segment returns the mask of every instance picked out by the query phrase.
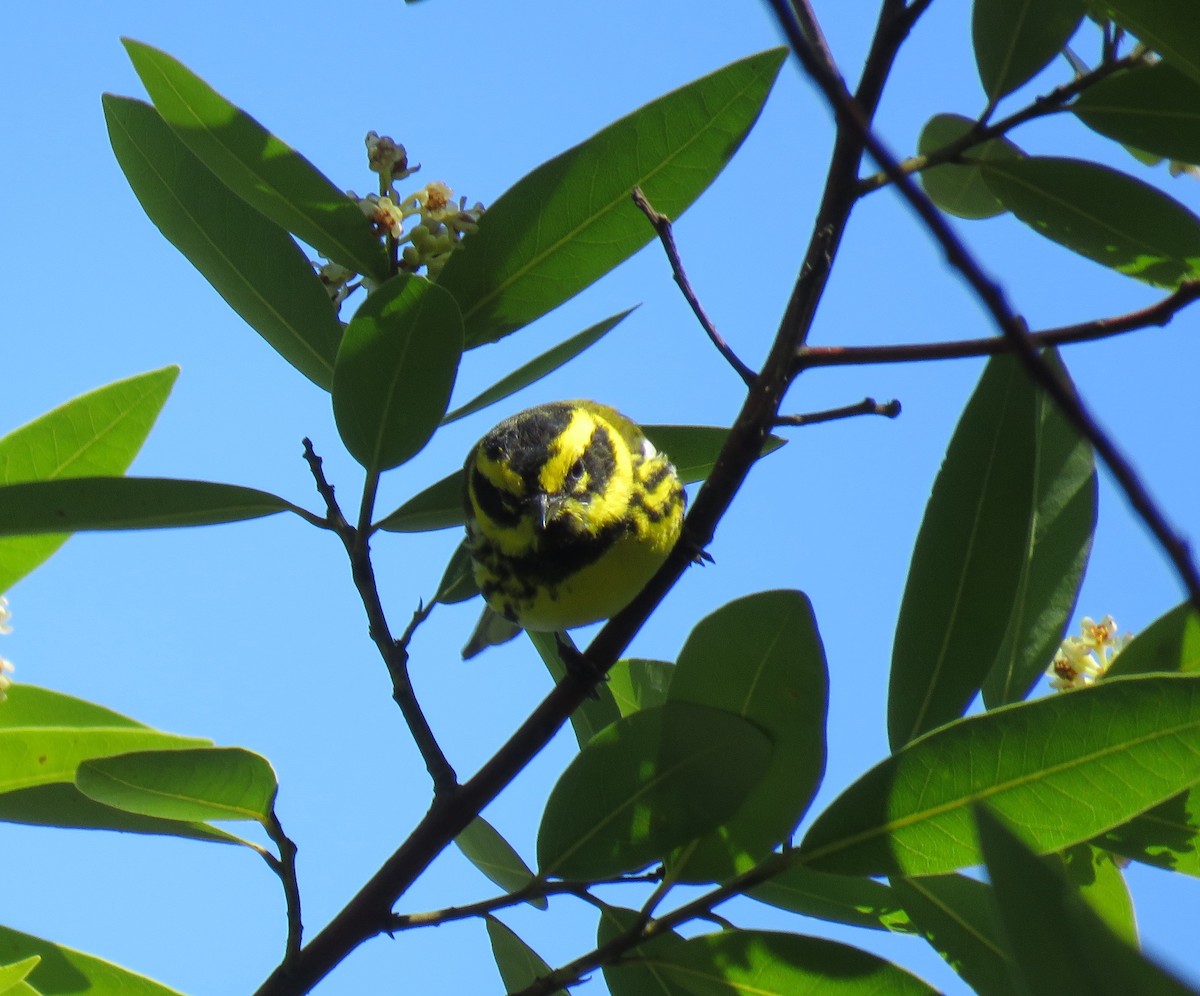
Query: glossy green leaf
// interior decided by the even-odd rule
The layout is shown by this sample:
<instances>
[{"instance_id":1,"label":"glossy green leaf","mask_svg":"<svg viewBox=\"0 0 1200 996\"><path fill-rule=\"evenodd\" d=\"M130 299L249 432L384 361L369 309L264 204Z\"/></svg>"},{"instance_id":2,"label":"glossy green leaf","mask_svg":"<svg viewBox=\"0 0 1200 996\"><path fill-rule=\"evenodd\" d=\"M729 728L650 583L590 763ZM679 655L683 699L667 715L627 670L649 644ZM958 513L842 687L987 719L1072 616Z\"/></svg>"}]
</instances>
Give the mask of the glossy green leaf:
<instances>
[{"instance_id":1,"label":"glossy green leaf","mask_svg":"<svg viewBox=\"0 0 1200 996\"><path fill-rule=\"evenodd\" d=\"M423 278L399 274L374 291L360 307L346 329L337 357L333 391L333 406L339 432L350 453L371 472L399 466L420 451L430 439L446 409L457 371L462 345L462 325L457 305L443 290Z\"/></svg>"},{"instance_id":2,"label":"glossy green leaf","mask_svg":"<svg viewBox=\"0 0 1200 996\"><path fill-rule=\"evenodd\" d=\"M12 992L18 983L22 983L42 959L38 954L31 956L9 964L0 965L0 996L5 993Z\"/></svg>"},{"instance_id":3,"label":"glossy green leaf","mask_svg":"<svg viewBox=\"0 0 1200 996\"><path fill-rule=\"evenodd\" d=\"M594 694L587 699L571 714L570 719L578 745L582 747L601 731L620 718L620 713L611 691L607 688L607 684L602 682L595 687ZM571 637L567 634L528 631L526 635L537 651L556 685L566 675L567 667L558 648L558 639L564 640L574 647Z\"/></svg>"},{"instance_id":4,"label":"glossy green leaf","mask_svg":"<svg viewBox=\"0 0 1200 996\"><path fill-rule=\"evenodd\" d=\"M1054 870L1061 872L1092 911L1120 938L1135 948L1139 942L1138 931L1133 903L1123 872L1111 854L1091 844L1085 843L1068 848L1060 855L1049 855L1045 859Z\"/></svg>"},{"instance_id":5,"label":"glossy green leaf","mask_svg":"<svg viewBox=\"0 0 1200 996\"><path fill-rule=\"evenodd\" d=\"M523 990L540 978L551 973L551 967L512 930L493 916L487 915L484 919L494 957L506 992L513 993ZM552 996L567 996L565 989L552 990Z\"/></svg>"},{"instance_id":6,"label":"glossy green leaf","mask_svg":"<svg viewBox=\"0 0 1200 996\"><path fill-rule=\"evenodd\" d=\"M182 527L217 524L256 518L296 508L284 499L255 489L212 482L151 478L111 477L90 477L21 483L0 488L0 535Z\"/></svg>"},{"instance_id":7,"label":"glossy green leaf","mask_svg":"<svg viewBox=\"0 0 1200 996\"><path fill-rule=\"evenodd\" d=\"M734 63L646 105L532 171L500 197L482 216L478 228L449 259L438 282L453 294L462 308L468 348L494 341L526 325L573 296L647 244L655 235L652 227L629 199L632 187L641 186L653 206L676 219L717 176L755 122L787 52L775 48Z\"/></svg>"},{"instance_id":8,"label":"glossy green leaf","mask_svg":"<svg viewBox=\"0 0 1200 996\"><path fill-rule=\"evenodd\" d=\"M189 750L148 750L83 761L75 774L75 786L88 797L105 805L138 815L190 822L248 820L268 824L278 787L274 771L266 758L241 748L204 748Z\"/></svg>"},{"instance_id":9,"label":"glossy green leaf","mask_svg":"<svg viewBox=\"0 0 1200 996\"><path fill-rule=\"evenodd\" d=\"M643 956L642 963L654 966L665 980L682 988L667 993L686 993L690 996L736 996L752 993L756 996L793 996L816 992L826 996L874 996L885 993L889 996L932 996L938 991L901 968L867 952L836 942L814 937L755 930L727 930L720 933L697 936L654 956Z\"/></svg>"},{"instance_id":10,"label":"glossy green leaf","mask_svg":"<svg viewBox=\"0 0 1200 996\"><path fill-rule=\"evenodd\" d=\"M62 782L35 786L0 794L0 821L35 826L111 831L149 835L171 836L194 840L228 844L245 844L242 839L221 829L202 823L147 817L124 812L94 801L83 794L71 783Z\"/></svg>"},{"instance_id":11,"label":"glossy green leaf","mask_svg":"<svg viewBox=\"0 0 1200 996\"><path fill-rule=\"evenodd\" d=\"M1021 366L1009 355L991 359L957 426L931 494L914 549L895 634L889 691L888 730L893 750L921 734L962 714L977 692L1004 641L1008 620L1005 608L1013 605L1019 593L1036 506L1036 432L1039 414L1039 394Z\"/></svg>"},{"instance_id":12,"label":"glossy green leaf","mask_svg":"<svg viewBox=\"0 0 1200 996\"><path fill-rule=\"evenodd\" d=\"M1112 19L1193 79L1200 83L1200 23L1192 0L1088 0L1089 5L1095 12Z\"/></svg>"},{"instance_id":13,"label":"glossy green leaf","mask_svg":"<svg viewBox=\"0 0 1200 996\"><path fill-rule=\"evenodd\" d=\"M1200 788L1194 787L1140 814L1094 839L1097 846L1126 858L1156 867L1200 877Z\"/></svg>"},{"instance_id":14,"label":"glossy green leaf","mask_svg":"<svg viewBox=\"0 0 1200 996\"><path fill-rule=\"evenodd\" d=\"M1152 993L1156 996L1194 995L1193 991L1143 956L1106 926L1067 882L1031 853L1021 839L986 809L978 809L978 833L1016 973L1023 990L1034 996L1127 996L1132 993Z\"/></svg>"},{"instance_id":15,"label":"glossy green leaf","mask_svg":"<svg viewBox=\"0 0 1200 996\"><path fill-rule=\"evenodd\" d=\"M173 57L155 48L128 38L122 41L158 112L185 145L222 183L271 221L297 236L332 261L379 281L386 279L389 270L384 248L359 206L305 158L217 92Z\"/></svg>"},{"instance_id":16,"label":"glossy green leaf","mask_svg":"<svg viewBox=\"0 0 1200 996\"><path fill-rule=\"evenodd\" d=\"M983 882L961 875L953 874L909 879L896 877L892 883L896 897L910 914L913 924L926 940L969 985L972 991L982 996L1018 996L1011 982L1012 966L996 911L991 888Z\"/></svg>"},{"instance_id":17,"label":"glossy green leaf","mask_svg":"<svg viewBox=\"0 0 1200 996\"><path fill-rule=\"evenodd\" d=\"M1073 34L1084 16L1084 0L975 0L972 6L972 33L976 63L985 92L993 103L1031 79L1057 55Z\"/></svg>"},{"instance_id":18,"label":"glossy green leaf","mask_svg":"<svg viewBox=\"0 0 1200 996\"><path fill-rule=\"evenodd\" d=\"M1200 219L1183 205L1157 189L1120 172L1093 163L1064 158L1030 157L1018 160L992 161L982 167L986 184L1006 208L1041 235L1118 272L1153 285L1171 287L1200 274Z\"/></svg>"},{"instance_id":19,"label":"glossy green leaf","mask_svg":"<svg viewBox=\"0 0 1200 996\"><path fill-rule=\"evenodd\" d=\"M900 899L890 885L868 878L819 872L795 864L779 875L749 890L747 895L760 902L806 916L872 929L899 932L912 932L913 928Z\"/></svg>"},{"instance_id":20,"label":"glossy green leaf","mask_svg":"<svg viewBox=\"0 0 1200 996\"><path fill-rule=\"evenodd\" d=\"M1023 699L1042 676L1057 649L1076 604L1079 588L1090 552L1097 513L1098 485L1093 452L1051 399L1039 391L1036 398L1036 413L1033 511L1016 593L1003 643L982 686L984 700L988 707ZM1055 351L1047 351L1044 358L1064 382L1070 384L1069 375Z\"/></svg>"},{"instance_id":21,"label":"glossy green leaf","mask_svg":"<svg viewBox=\"0 0 1200 996\"><path fill-rule=\"evenodd\" d=\"M902 748L856 781L817 818L799 848L804 863L815 869L862 875L936 875L979 863L979 854L971 824L970 806L982 802L1022 828L1028 840L1042 852L1057 851L1115 827L1200 781L1200 675L1154 676L1108 679L1087 689L1003 707L947 725Z\"/></svg>"},{"instance_id":22,"label":"glossy green leaf","mask_svg":"<svg viewBox=\"0 0 1200 996\"><path fill-rule=\"evenodd\" d=\"M124 473L144 442L174 384L180 368L171 366L125 379L81 395L0 438L0 486L29 481ZM5 592L55 552L66 541L67 535L44 534L36 536L16 536L0 540L0 593Z\"/></svg>"},{"instance_id":23,"label":"glossy green leaf","mask_svg":"<svg viewBox=\"0 0 1200 996\"><path fill-rule=\"evenodd\" d=\"M621 659L609 670L607 685L623 717L644 709L660 706L667 701L669 686L676 667L672 664L664 661L641 659Z\"/></svg>"},{"instance_id":24,"label":"glossy green leaf","mask_svg":"<svg viewBox=\"0 0 1200 996\"><path fill-rule=\"evenodd\" d=\"M1200 613L1186 601L1153 622L1133 639L1115 658L1107 673L1109 677L1152 672L1185 673L1200 671Z\"/></svg>"},{"instance_id":25,"label":"glossy green leaf","mask_svg":"<svg viewBox=\"0 0 1200 996\"><path fill-rule=\"evenodd\" d=\"M116 158L145 212L160 231L205 277L224 300L287 361L321 388L330 388L341 328L328 295L305 254L285 231L269 221L228 189L191 152L148 103L105 94L103 104L111 142Z\"/></svg>"},{"instance_id":26,"label":"glossy green leaf","mask_svg":"<svg viewBox=\"0 0 1200 996\"><path fill-rule=\"evenodd\" d=\"M605 727L584 746L556 784L547 803L538 836L538 861L541 875L574 878L598 878L636 870L664 857L670 850L713 829L734 813L765 771L771 755L771 742L751 724L729 712L671 701L661 708L641 711Z\"/></svg>"},{"instance_id":27,"label":"glossy green leaf","mask_svg":"<svg viewBox=\"0 0 1200 996\"><path fill-rule=\"evenodd\" d=\"M465 523L463 470L457 470L424 490L377 523L376 528L397 532L416 532L461 526ZM680 478L685 484L703 480L710 472L729 432L726 428L705 426L647 425L642 429L656 447L670 457ZM787 441L772 434L763 445L762 456L775 451Z\"/></svg>"},{"instance_id":28,"label":"glossy green leaf","mask_svg":"<svg viewBox=\"0 0 1200 996\"><path fill-rule=\"evenodd\" d=\"M448 413L442 420L443 426L475 413L510 396L541 379L562 366L594 344L632 312L631 308L603 320L548 350L503 378L491 387L470 401Z\"/></svg>"},{"instance_id":29,"label":"glossy green leaf","mask_svg":"<svg viewBox=\"0 0 1200 996\"><path fill-rule=\"evenodd\" d=\"M678 933L668 930L640 944L619 962L603 964L603 974L611 996L693 996L693 990L673 985L657 968L656 961L669 956L671 951L685 941ZM597 945L605 945L639 926L640 916L636 911L619 907L605 906L602 910L597 932Z\"/></svg>"},{"instance_id":30,"label":"glossy green leaf","mask_svg":"<svg viewBox=\"0 0 1200 996\"><path fill-rule=\"evenodd\" d=\"M828 677L824 652L809 600L799 591L779 590L759 593L730 602L700 621L693 629L679 655L668 693L668 704L685 703L726 711L739 717L767 735L773 748L768 769L731 817L671 858L671 872L684 881L719 881L751 867L791 833L810 804L824 773L826 755L825 734L828 700Z\"/></svg>"},{"instance_id":31,"label":"glossy green leaf","mask_svg":"<svg viewBox=\"0 0 1200 996\"><path fill-rule=\"evenodd\" d=\"M1200 163L1200 83L1165 62L1113 76L1084 91L1070 107L1080 120L1095 131L1124 144L1160 156L1191 163Z\"/></svg>"},{"instance_id":32,"label":"glossy green leaf","mask_svg":"<svg viewBox=\"0 0 1200 996\"><path fill-rule=\"evenodd\" d=\"M506 892L516 892L528 886L534 879L533 874L518 853L498 831L481 816L477 817L453 840L461 853L486 877ZM544 896L527 900L538 909L547 909L548 903Z\"/></svg>"},{"instance_id":33,"label":"glossy green leaf","mask_svg":"<svg viewBox=\"0 0 1200 996\"><path fill-rule=\"evenodd\" d=\"M984 219L1004 213L1005 207L988 188L976 163L982 160L1020 158L1024 153L1011 141L1001 137L984 142L969 149L962 154L963 163L948 163L920 170L919 177L926 192L938 207L954 216L970 219ZM970 119L956 114L938 114L931 118L922 129L918 144L919 154L928 156L971 133L976 124Z\"/></svg>"},{"instance_id":34,"label":"glossy green leaf","mask_svg":"<svg viewBox=\"0 0 1200 996\"><path fill-rule=\"evenodd\" d=\"M175 990L127 969L83 952L5 927L0 927L0 962L11 963L24 958L39 956L41 961L28 977L28 982L47 996L183 996Z\"/></svg>"},{"instance_id":35,"label":"glossy green leaf","mask_svg":"<svg viewBox=\"0 0 1200 996\"><path fill-rule=\"evenodd\" d=\"M19 727L87 728L92 727L120 727L148 731L152 729L128 717L99 705L58 692L20 682L8 689L3 709L0 709L0 730Z\"/></svg>"}]
</instances>

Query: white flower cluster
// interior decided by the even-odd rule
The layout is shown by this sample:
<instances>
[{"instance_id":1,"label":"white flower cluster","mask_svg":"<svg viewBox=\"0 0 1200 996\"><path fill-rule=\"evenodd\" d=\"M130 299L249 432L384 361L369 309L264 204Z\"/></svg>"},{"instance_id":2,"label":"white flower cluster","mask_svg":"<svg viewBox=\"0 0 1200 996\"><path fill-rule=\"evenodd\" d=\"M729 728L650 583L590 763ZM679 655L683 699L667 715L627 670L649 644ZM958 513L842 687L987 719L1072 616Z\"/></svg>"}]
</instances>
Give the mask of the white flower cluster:
<instances>
[{"instance_id":1,"label":"white flower cluster","mask_svg":"<svg viewBox=\"0 0 1200 996\"><path fill-rule=\"evenodd\" d=\"M1117 656L1132 638L1132 634L1117 635L1117 623L1110 614L1098 622L1089 617L1083 619L1081 625L1082 636L1072 637L1063 640L1051 666L1047 671L1052 687L1062 690L1085 687L1103 677Z\"/></svg>"},{"instance_id":2,"label":"white flower cluster","mask_svg":"<svg viewBox=\"0 0 1200 996\"><path fill-rule=\"evenodd\" d=\"M7 689L12 686L12 680L8 676L13 670L12 663L0 656L0 702L5 701ZM8 607L8 600L0 595L0 634L9 634L12 630L8 622L11 617L11 613Z\"/></svg>"}]
</instances>

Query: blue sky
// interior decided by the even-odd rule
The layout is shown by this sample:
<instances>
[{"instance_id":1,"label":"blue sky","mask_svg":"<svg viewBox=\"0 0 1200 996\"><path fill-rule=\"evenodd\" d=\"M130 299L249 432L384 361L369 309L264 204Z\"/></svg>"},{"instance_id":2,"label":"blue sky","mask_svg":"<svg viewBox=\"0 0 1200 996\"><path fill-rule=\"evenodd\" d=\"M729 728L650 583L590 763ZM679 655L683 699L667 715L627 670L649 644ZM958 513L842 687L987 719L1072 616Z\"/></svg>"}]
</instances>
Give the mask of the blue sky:
<instances>
[{"instance_id":1,"label":"blue sky","mask_svg":"<svg viewBox=\"0 0 1200 996\"><path fill-rule=\"evenodd\" d=\"M6 98L2 261L10 305L2 340L0 433L92 387L176 362L183 373L133 472L250 484L318 509L299 443L310 435L341 495L355 495L362 474L340 449L327 396L278 360L143 216L109 151L99 94L143 94L118 40L124 34L168 50L350 189L371 190L361 138L371 128L397 137L432 178L487 204L532 167L662 92L780 40L765 6L654 2L492 4L435 0L412 6L114 3L16 6L0 41L0 78ZM279 816L299 847L306 925L316 931L393 849L428 806L428 780L394 706L335 539L287 516L195 531L79 536L9 594L16 628L0 649L17 664L16 678L93 700L160 728L246 747L268 756L280 775ZM716 565L690 571L637 639L634 655L673 659L694 621L733 598L770 587L799 587L811 597L831 663L830 766L814 812L887 752L884 713L891 639L913 539L954 423L982 368L978 360L812 372L791 391L785 411L817 410L874 396L903 402L900 420L862 419L791 432L789 445L754 471L711 546ZM248 992L269 972L283 943L282 902L276 881L250 852L180 841L3 826L5 883L0 922L110 958L190 993ZM389 508L459 465L468 446L508 410L558 398L593 396L644 422L730 423L742 401L742 383L706 344L654 246L525 332L465 359L455 397L464 400L519 363L604 316L640 302L640 309L587 356L501 406L457 423L385 483L380 507ZM819 193L831 139L830 114L790 62L746 146L675 231L694 286L725 337L751 366L763 357L788 295ZM814 330L813 343L855 345L988 335L987 319L903 206L887 191L859 205ZM1166 327L1069 350L1065 359L1083 395L1134 462L1176 525L1194 538L1200 525L1192 404L1199 311ZM439 608L414 642L413 681L445 748L462 775L481 764L546 691L548 678L529 650L516 644L466 666L456 656L478 607ZM1043 240L1010 218L957 227L1035 330L1131 310L1159 295ZM924 121L938 111L976 115L985 102L970 58L967 4L934 4L899 60L879 121L893 149L911 151ZM470 922L368 943L317 991L501 992L481 924ZM1103 476L1099 530L1079 610L1136 632L1183 597L1169 567ZM1148 947L1200 978L1191 950L1196 882L1134 867L1129 875ZM385 602L399 625L434 587L457 534L381 538L374 546ZM569 733L553 743L486 813L531 860L536 809L574 750ZM591 947L592 914L561 901L551 918L526 909L504 918L554 964ZM399 906L406 912L473 900L495 891L455 853L446 853ZM963 991L953 974L917 939L850 933L816 922L802 926L892 957L948 992ZM861 60L875 5L818 3L834 51L852 78ZM1028 149L1087 157L1103 144L1065 119L1027 127L1015 137ZM761 906L725 909L740 925L783 925ZM1200 184L1173 180L1169 192L1200 212ZM1054 85L1049 73L1027 95Z\"/></svg>"}]
</instances>

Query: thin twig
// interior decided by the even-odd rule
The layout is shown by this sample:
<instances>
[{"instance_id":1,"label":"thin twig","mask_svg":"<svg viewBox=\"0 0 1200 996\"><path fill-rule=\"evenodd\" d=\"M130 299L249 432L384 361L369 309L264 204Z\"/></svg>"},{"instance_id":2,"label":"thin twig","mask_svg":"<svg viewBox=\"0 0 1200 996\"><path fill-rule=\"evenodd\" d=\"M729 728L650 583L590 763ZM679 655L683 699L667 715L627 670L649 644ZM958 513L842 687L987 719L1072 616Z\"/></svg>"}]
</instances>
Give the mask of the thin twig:
<instances>
[{"instance_id":1,"label":"thin twig","mask_svg":"<svg viewBox=\"0 0 1200 996\"><path fill-rule=\"evenodd\" d=\"M281 880L285 899L288 926L283 963L287 965L292 963L298 955L301 947L303 929L300 894L296 868L297 846L285 833L273 809L263 827L278 849L279 858L268 862Z\"/></svg>"},{"instance_id":2,"label":"thin twig","mask_svg":"<svg viewBox=\"0 0 1200 996\"><path fill-rule=\"evenodd\" d=\"M367 616L370 635L387 667L393 686L393 695L433 781L435 795L447 792L457 783L457 776L445 756L418 702L409 677L407 648L393 639L381 601L370 556L367 536L373 505L375 475L369 475L360 509L360 527L356 528L347 521L324 474L321 459L314 452L311 441L303 439L305 459L315 480L318 492L326 502L328 521L343 543L351 563L352 575Z\"/></svg>"},{"instance_id":3,"label":"thin twig","mask_svg":"<svg viewBox=\"0 0 1200 996\"><path fill-rule=\"evenodd\" d=\"M807 346L798 351L797 364L799 368L897 363L989 356L1012 352L1013 346L1009 339L994 336L973 339L941 342L851 347L830 347ZM1094 341L1153 326L1165 326L1186 306L1200 299L1200 279L1183 283L1174 291L1154 304L1126 314L1028 333L1029 339L1038 348Z\"/></svg>"},{"instance_id":4,"label":"thin twig","mask_svg":"<svg viewBox=\"0 0 1200 996\"><path fill-rule=\"evenodd\" d=\"M865 415L877 415L893 419L899 416L901 412L900 402L894 399L880 404L873 398L869 397L858 403L818 412L776 416L774 426L789 426L800 427Z\"/></svg>"},{"instance_id":5,"label":"thin twig","mask_svg":"<svg viewBox=\"0 0 1200 996\"><path fill-rule=\"evenodd\" d=\"M820 62L808 45L803 31L786 0L769 0L807 74L825 94L842 125L852 130L942 247L949 261L963 276L994 319L1033 381L1050 396L1064 416L1095 450L1175 567L1193 605L1200 609L1200 574L1192 561L1188 544L1173 530L1127 459L1099 426L1079 396L1072 391L1043 360L1022 319L1011 309L1001 288L984 271L953 232L941 213L901 168L898 162L872 131L862 108L846 92L835 69ZM807 0L795 0L800 5L807 6Z\"/></svg>"},{"instance_id":6,"label":"thin twig","mask_svg":"<svg viewBox=\"0 0 1200 996\"><path fill-rule=\"evenodd\" d=\"M748 387L757 375L739 359L720 334L705 312L686 275L673 236L672 223L666 215L659 212L650 204L640 187L634 186L631 193L632 200L654 227L663 246L671 266L674 279L704 330L714 345Z\"/></svg>"}]
</instances>

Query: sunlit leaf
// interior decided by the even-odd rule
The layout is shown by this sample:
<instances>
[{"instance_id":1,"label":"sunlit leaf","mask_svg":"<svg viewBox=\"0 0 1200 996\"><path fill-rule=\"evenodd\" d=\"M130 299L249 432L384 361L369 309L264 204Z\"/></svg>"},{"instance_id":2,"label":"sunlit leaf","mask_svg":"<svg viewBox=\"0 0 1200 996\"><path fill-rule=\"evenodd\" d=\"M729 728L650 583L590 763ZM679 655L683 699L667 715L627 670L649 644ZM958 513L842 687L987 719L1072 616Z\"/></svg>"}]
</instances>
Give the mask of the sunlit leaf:
<instances>
[{"instance_id":1,"label":"sunlit leaf","mask_svg":"<svg viewBox=\"0 0 1200 996\"><path fill-rule=\"evenodd\" d=\"M632 312L632 307L593 325L535 358L503 378L491 387L463 405L446 414L442 421L442 425L451 423L498 402L541 379L568 362L598 341Z\"/></svg>"},{"instance_id":2,"label":"sunlit leaf","mask_svg":"<svg viewBox=\"0 0 1200 996\"><path fill-rule=\"evenodd\" d=\"M453 294L462 308L468 348L497 340L553 309L629 257L654 237L654 229L629 199L632 187L639 185L657 209L676 219L716 177L755 123L787 50L773 49L734 63L646 105L529 173L488 208L474 231L447 262L438 282Z\"/></svg>"},{"instance_id":3,"label":"sunlit leaf","mask_svg":"<svg viewBox=\"0 0 1200 996\"><path fill-rule=\"evenodd\" d=\"M1193 79L1200 83L1200 23L1192 0L1088 0L1090 8L1113 20Z\"/></svg>"},{"instance_id":4,"label":"sunlit leaf","mask_svg":"<svg viewBox=\"0 0 1200 996\"><path fill-rule=\"evenodd\" d=\"M454 842L464 857L490 880L507 892L515 892L529 885L535 877L518 853L496 829L482 817L478 816L456 837ZM530 904L540 909L545 909L549 906L544 896L528 900Z\"/></svg>"},{"instance_id":5,"label":"sunlit leaf","mask_svg":"<svg viewBox=\"0 0 1200 996\"><path fill-rule=\"evenodd\" d=\"M33 955L12 963L0 965L0 995L14 991L14 987L23 982L30 973L42 959L39 955Z\"/></svg>"},{"instance_id":6,"label":"sunlit leaf","mask_svg":"<svg viewBox=\"0 0 1200 996\"><path fill-rule=\"evenodd\" d=\"M1112 76L1085 90L1069 108L1090 128L1119 142L1156 155L1190 163L1200 163L1200 80L1193 79L1170 64L1164 62Z\"/></svg>"},{"instance_id":7,"label":"sunlit leaf","mask_svg":"<svg viewBox=\"0 0 1200 996\"><path fill-rule=\"evenodd\" d=\"M0 535L40 533L185 527L226 523L256 518L295 509L287 500L250 488L211 482L153 478L91 477L30 482L0 488Z\"/></svg>"},{"instance_id":8,"label":"sunlit leaf","mask_svg":"<svg viewBox=\"0 0 1200 996\"><path fill-rule=\"evenodd\" d=\"M1109 677L1152 672L1185 673L1200 671L1200 613L1188 601L1177 606L1153 622L1141 632L1117 655L1107 673Z\"/></svg>"},{"instance_id":9,"label":"sunlit leaf","mask_svg":"<svg viewBox=\"0 0 1200 996\"><path fill-rule=\"evenodd\" d=\"M380 281L388 276L387 260L380 238L374 233L360 208L305 158L217 92L173 57L155 48L130 39L122 41L159 114L200 161L226 186L271 221L296 235L332 261Z\"/></svg>"},{"instance_id":10,"label":"sunlit leaf","mask_svg":"<svg viewBox=\"0 0 1200 996\"><path fill-rule=\"evenodd\" d=\"M767 771L734 813L699 840L690 843L670 860L671 871L685 881L719 881L752 866L789 835L806 810L824 774L826 752L825 731L828 697L828 678L823 648L809 601L800 591L781 590L758 593L730 602L703 619L694 627L681 651L669 685L668 704L683 703L723 710L739 717L767 735L773 748Z\"/></svg>"},{"instance_id":11,"label":"sunlit leaf","mask_svg":"<svg viewBox=\"0 0 1200 996\"><path fill-rule=\"evenodd\" d=\"M1029 157L1017 160L991 161L981 168L987 185L1005 207L1038 233L1113 270L1157 286L1174 287L1184 280L1200 276L1200 219L1179 202L1151 186L1122 173L1094 163L1065 158Z\"/></svg>"},{"instance_id":12,"label":"sunlit leaf","mask_svg":"<svg viewBox=\"0 0 1200 996\"><path fill-rule=\"evenodd\" d=\"M1151 962L1107 927L1063 878L1034 856L1020 837L987 810L978 809L978 832L1012 959L1024 990L1034 996L1122 996L1132 993L1153 993L1157 996L1194 996L1194 991Z\"/></svg>"},{"instance_id":13,"label":"sunlit leaf","mask_svg":"<svg viewBox=\"0 0 1200 996\"><path fill-rule=\"evenodd\" d=\"M224 300L289 363L320 387L329 390L341 329L331 302L311 264L293 238L234 194L196 158L150 104L106 94L102 100L110 139L116 158L145 212L164 236L200 271Z\"/></svg>"},{"instance_id":14,"label":"sunlit leaf","mask_svg":"<svg viewBox=\"0 0 1200 996\"><path fill-rule=\"evenodd\" d=\"M663 857L674 848L705 833L733 814L763 774L772 752L769 740L751 724L729 712L671 701L661 708L641 711L605 727L584 746L556 784L547 803L538 836L538 861L541 874L574 878L603 877L637 869Z\"/></svg>"},{"instance_id":15,"label":"sunlit leaf","mask_svg":"<svg viewBox=\"0 0 1200 996\"><path fill-rule=\"evenodd\" d=\"M1018 158L1025 154L1008 139L1002 137L989 140L971 148L962 154L963 163L948 163L921 170L919 177L926 192L938 207L950 214L967 219L984 219L1004 213L1005 207L988 188L976 163L981 160ZM929 155L970 133L976 124L969 119L956 114L937 114L927 122L920 135L918 149L920 155Z\"/></svg>"},{"instance_id":16,"label":"sunlit leaf","mask_svg":"<svg viewBox=\"0 0 1200 996\"><path fill-rule=\"evenodd\" d=\"M1061 869L1067 881L1077 889L1079 895L1095 914L1120 938L1136 948L1139 942L1137 923L1131 895L1123 873L1117 862L1111 854L1091 844L1085 843L1068 848L1060 855L1048 855L1044 860L1057 870Z\"/></svg>"},{"instance_id":17,"label":"sunlit leaf","mask_svg":"<svg viewBox=\"0 0 1200 996\"><path fill-rule=\"evenodd\" d=\"M278 787L274 771L264 757L240 748L206 748L189 750L148 750L82 761L75 775L75 786L92 800L133 814L182 821L250 820L265 824L269 821Z\"/></svg>"},{"instance_id":18,"label":"sunlit leaf","mask_svg":"<svg viewBox=\"0 0 1200 996\"><path fill-rule=\"evenodd\" d=\"M1097 846L1126 858L1156 867L1200 877L1200 788L1193 787L1138 815L1129 821L1098 836L1093 841Z\"/></svg>"},{"instance_id":19,"label":"sunlit leaf","mask_svg":"<svg viewBox=\"0 0 1200 996\"><path fill-rule=\"evenodd\" d=\"M895 634L889 691L888 732L894 750L922 733L961 715L977 692L1004 641L1009 610L1018 596L1036 508L1036 432L1040 411L1037 391L1023 368L1010 355L991 359L957 426L934 486L914 549Z\"/></svg>"},{"instance_id":20,"label":"sunlit leaf","mask_svg":"<svg viewBox=\"0 0 1200 996\"><path fill-rule=\"evenodd\" d=\"M84 476L124 474L151 429L177 377L179 368L171 366L118 381L77 397L0 438L0 486L35 480L51 480ZM9 590L13 584L51 556L66 539L65 535L44 534L35 536L15 536L0 540L0 593Z\"/></svg>"},{"instance_id":21,"label":"sunlit leaf","mask_svg":"<svg viewBox=\"0 0 1200 996\"><path fill-rule=\"evenodd\" d=\"M1200 781L1200 675L1158 675L1108 679L1084 690L1003 707L949 724L900 749L853 784L819 816L800 845L803 862L815 869L862 875L934 875L977 864L980 860L969 809L982 802L1021 828L1026 840L1040 852L1057 851L1115 827Z\"/></svg>"},{"instance_id":22,"label":"sunlit leaf","mask_svg":"<svg viewBox=\"0 0 1200 996\"><path fill-rule=\"evenodd\" d=\"M622 715L629 715L643 709L662 705L667 699L670 682L676 667L669 662L643 659L621 659L609 671L607 684Z\"/></svg>"},{"instance_id":23,"label":"sunlit leaf","mask_svg":"<svg viewBox=\"0 0 1200 996\"><path fill-rule=\"evenodd\" d=\"M1033 77L1059 52L1074 33L1084 14L1084 0L975 0L972 6L972 31L976 63L985 92L993 102L1016 89Z\"/></svg>"},{"instance_id":24,"label":"sunlit leaf","mask_svg":"<svg viewBox=\"0 0 1200 996\"><path fill-rule=\"evenodd\" d=\"M753 899L792 912L833 922L880 930L911 932L913 928L899 898L891 886L868 878L814 871L801 865L795 865L764 883L751 888L747 894Z\"/></svg>"},{"instance_id":25,"label":"sunlit leaf","mask_svg":"<svg viewBox=\"0 0 1200 996\"><path fill-rule=\"evenodd\" d=\"M423 278L399 274L373 292L360 307L346 329L338 354L333 387L333 406L339 432L348 450L368 471L388 470L410 459L428 442L445 412L457 371L462 345L462 327L457 305L443 290Z\"/></svg>"}]
</instances>

